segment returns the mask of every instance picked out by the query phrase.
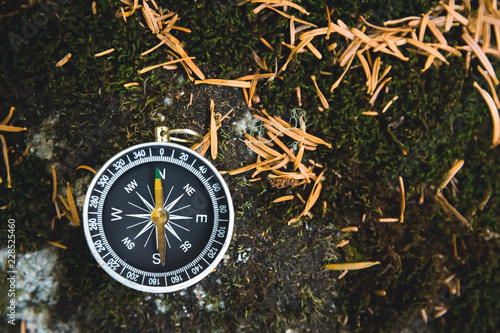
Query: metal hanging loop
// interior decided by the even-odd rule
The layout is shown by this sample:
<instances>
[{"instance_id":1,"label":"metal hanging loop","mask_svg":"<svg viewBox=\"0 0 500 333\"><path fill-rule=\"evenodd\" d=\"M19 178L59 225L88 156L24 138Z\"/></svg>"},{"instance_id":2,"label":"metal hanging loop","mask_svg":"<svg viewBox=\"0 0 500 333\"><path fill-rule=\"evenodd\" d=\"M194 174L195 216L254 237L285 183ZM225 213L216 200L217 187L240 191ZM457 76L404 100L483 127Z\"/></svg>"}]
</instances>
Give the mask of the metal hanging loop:
<instances>
[{"instance_id":1,"label":"metal hanging loop","mask_svg":"<svg viewBox=\"0 0 500 333\"><path fill-rule=\"evenodd\" d=\"M196 143L202 140L203 136L199 133L193 130L187 129L170 129L165 126L159 126L155 128L155 138L156 142L168 142L191 143ZM178 135L186 136L191 137L195 139L189 138L178 137Z\"/></svg>"}]
</instances>

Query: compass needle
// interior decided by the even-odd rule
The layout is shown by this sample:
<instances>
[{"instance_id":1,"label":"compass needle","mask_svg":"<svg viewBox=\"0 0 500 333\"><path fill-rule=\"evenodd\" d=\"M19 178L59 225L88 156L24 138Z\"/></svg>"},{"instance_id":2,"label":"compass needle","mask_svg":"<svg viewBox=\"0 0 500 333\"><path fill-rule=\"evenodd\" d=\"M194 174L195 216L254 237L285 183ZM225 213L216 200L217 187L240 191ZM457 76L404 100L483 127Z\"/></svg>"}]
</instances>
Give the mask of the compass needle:
<instances>
[{"instance_id":1,"label":"compass needle","mask_svg":"<svg viewBox=\"0 0 500 333\"><path fill-rule=\"evenodd\" d=\"M156 168L155 181L155 205L154 209L151 214L151 218L152 222L156 225L157 243L158 250L160 257L160 261L163 266L165 265L165 253L166 249L165 230L165 225L169 219L169 215L168 210L163 207L163 189L160 170L159 168Z\"/></svg>"}]
</instances>

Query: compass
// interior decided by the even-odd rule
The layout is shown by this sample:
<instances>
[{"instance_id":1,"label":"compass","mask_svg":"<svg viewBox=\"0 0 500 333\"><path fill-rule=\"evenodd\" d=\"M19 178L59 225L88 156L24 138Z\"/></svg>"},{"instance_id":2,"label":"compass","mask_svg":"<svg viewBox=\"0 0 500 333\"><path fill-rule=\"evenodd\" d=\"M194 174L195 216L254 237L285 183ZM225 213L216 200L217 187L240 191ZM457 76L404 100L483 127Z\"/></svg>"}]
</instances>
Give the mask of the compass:
<instances>
[{"instance_id":1,"label":"compass","mask_svg":"<svg viewBox=\"0 0 500 333\"><path fill-rule=\"evenodd\" d=\"M98 264L112 277L124 285L140 291L156 293L174 292L188 287L198 282L212 272L223 257L230 243L233 229L234 213L230 193L221 175L211 163L193 150L172 142L151 142L133 146L118 153L104 164L90 184L85 200L83 214L85 236L90 249ZM186 130L167 130L167 135L157 136L157 140L164 138L187 142L183 139L170 137L168 133L186 134Z\"/></svg>"}]
</instances>

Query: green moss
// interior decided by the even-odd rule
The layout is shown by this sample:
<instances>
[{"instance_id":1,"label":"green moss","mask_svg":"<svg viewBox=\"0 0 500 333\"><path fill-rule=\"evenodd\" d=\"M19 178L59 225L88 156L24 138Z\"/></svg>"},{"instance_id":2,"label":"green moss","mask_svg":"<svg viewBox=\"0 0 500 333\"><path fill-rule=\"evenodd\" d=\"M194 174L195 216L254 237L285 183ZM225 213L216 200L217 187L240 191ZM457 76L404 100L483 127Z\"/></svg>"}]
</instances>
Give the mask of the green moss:
<instances>
[{"instance_id":1,"label":"green moss","mask_svg":"<svg viewBox=\"0 0 500 333\"><path fill-rule=\"evenodd\" d=\"M51 310L54 320L75 319L84 330L108 330L193 331L201 328L212 331L252 331L256 327L271 331L343 329L339 320L348 314L348 328L354 331L390 331L418 321L415 316L432 301L442 299L442 279L455 272L463 284L462 297L453 300L444 321L435 320L429 325L437 331L487 331L499 325L494 311L498 306L498 264L494 255L498 248L498 239L485 240L486 231L499 232L500 203L499 155L490 149L491 118L485 103L472 86L473 79L486 87L481 78L463 72L464 60L450 55L449 64L420 73L427 59L410 53L408 63L382 56L383 67L392 65L387 93L381 94L373 106L368 103L363 68L352 68L332 95L327 91L344 70L337 65L335 56L324 51L329 43L337 42L339 51L346 48L345 40L334 34L329 41L318 39L315 44L325 57L320 61L310 54L298 54L277 80L259 83L260 106L288 121L297 105L295 87L300 87L309 132L333 144L306 153L305 160L312 159L327 168L321 197L313 208L314 219L304 218L289 227L286 222L304 210L299 201L271 204L276 197L297 192L306 198L311 188L277 189L266 180L249 184L247 174L227 178L238 215L233 242L228 252L229 259L200 284L204 297L190 289L182 293L149 296L120 286L98 268L85 243L81 227L57 224L53 231L49 223L55 214L51 200L52 189L49 163L28 155L21 164L12 168L13 190L1 183L0 202L9 206L0 212L2 222L14 215L20 226L17 237L25 252L43 247L48 240L61 240L69 249L61 251L62 277L58 302ZM233 89L191 84L182 69L175 71L154 70L140 76L136 70L167 60L165 50L139 56L158 42L141 20L131 16L126 23L115 17L120 1L96 1L99 15L92 15L89 3L73 3L60 6L57 18L53 17L15 54L10 47L7 32L21 33L24 17L30 19L40 8L35 6L4 21L0 42L4 57L0 57L0 120L13 105L17 108L13 124L30 128L29 137L49 115L59 114L56 136L65 146L56 150L52 163L57 164L60 185L82 178L82 171L74 171L80 163L97 168L122 148L153 139L152 129L163 120L173 128L191 128L206 133L209 99L216 100L216 111L223 114L232 108L234 119L245 111L242 94ZM261 56L272 70L282 65L289 52L280 42L289 42L288 21L276 14L268 16L252 14L253 5L201 0L195 1L165 1L161 5L180 14L179 25L191 29L192 33L174 32L208 78L235 78L253 72L257 68L251 52ZM332 20L340 19L354 27L360 15L374 23L427 12L438 1L412 1L376 0L334 2ZM232 139L230 120L219 130L220 151L214 163L220 170L229 170L254 161L241 141ZM457 175L459 190L455 197L449 187L443 192L456 209L471 220L474 231L466 230L434 201L435 188L458 159L465 159L465 165ZM362 271L352 271L338 282L338 272L324 271L324 265L331 262L380 260L381 264ZM407 204L404 224L378 224L378 217L399 216L400 202L398 176L404 176ZM309 1L305 6L311 15L297 14L299 18L322 25L326 22L324 1ZM6 134L13 161L25 151L24 134ZM325 92L331 108L322 111L310 76L315 74L321 91ZM395 96L399 97L385 114L370 118L360 113L369 110L380 110ZM453 259L452 235L458 239L460 260ZM60 69L54 64L70 51L72 59ZM347 226L359 226L358 233L342 234L338 229ZM116 52L96 59L94 54L113 47ZM449 36L450 43L461 44L460 32ZM258 40L262 36L276 49L273 53ZM340 249L335 246L343 239L350 239L350 245ZM139 82L141 86L127 89L122 86L128 82ZM375 296L374 290L387 290L386 297ZM484 210L480 207L488 193L492 194ZM165 313L158 313L156 303L166 305ZM164 105L164 97L171 97L173 105ZM426 201L418 203L423 187ZM474 320L467 322L465 314L473 313ZM332 76L322 75L319 71L330 71Z\"/></svg>"}]
</instances>

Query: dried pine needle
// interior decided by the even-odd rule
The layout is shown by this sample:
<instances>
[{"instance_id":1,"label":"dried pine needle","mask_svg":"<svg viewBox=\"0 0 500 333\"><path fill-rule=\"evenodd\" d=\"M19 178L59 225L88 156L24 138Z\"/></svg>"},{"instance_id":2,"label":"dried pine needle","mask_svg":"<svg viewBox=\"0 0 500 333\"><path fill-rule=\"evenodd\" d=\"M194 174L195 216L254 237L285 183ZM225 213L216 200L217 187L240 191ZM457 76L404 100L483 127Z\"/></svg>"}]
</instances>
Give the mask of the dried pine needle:
<instances>
[{"instance_id":1,"label":"dried pine needle","mask_svg":"<svg viewBox=\"0 0 500 333\"><path fill-rule=\"evenodd\" d=\"M110 49L109 49L105 51L100 52L94 55L94 57L97 57L95 58L99 57L109 54L115 51L115 50L116 49L112 48Z\"/></svg>"},{"instance_id":2,"label":"dried pine needle","mask_svg":"<svg viewBox=\"0 0 500 333\"><path fill-rule=\"evenodd\" d=\"M317 84L315 75L311 75L311 78L315 87L316 90L321 103L324 108L327 109L329 108L329 105L325 97L321 91Z\"/></svg>"},{"instance_id":3,"label":"dried pine needle","mask_svg":"<svg viewBox=\"0 0 500 333\"><path fill-rule=\"evenodd\" d=\"M476 81L473 86L480 92L482 96L485 100L489 108L493 123L493 131L492 144L491 148L495 148L496 146L500 144L500 117L498 109L496 106L494 101L490 94L479 86Z\"/></svg>"},{"instance_id":4,"label":"dried pine needle","mask_svg":"<svg viewBox=\"0 0 500 333\"><path fill-rule=\"evenodd\" d=\"M7 145L4 137L1 133L0 135L0 140L2 144L2 150L4 158L4 162L6 167L7 176L8 188L11 188L11 180L10 169L10 165L8 157L8 154Z\"/></svg>"},{"instance_id":5,"label":"dried pine needle","mask_svg":"<svg viewBox=\"0 0 500 333\"><path fill-rule=\"evenodd\" d=\"M57 196L57 174L56 176L55 166L51 166L51 170L52 176L53 187L52 202L56 202Z\"/></svg>"},{"instance_id":6,"label":"dried pine needle","mask_svg":"<svg viewBox=\"0 0 500 333\"><path fill-rule=\"evenodd\" d=\"M378 116L379 114L378 112L374 111L363 111L362 113L363 115L372 116Z\"/></svg>"},{"instance_id":7,"label":"dried pine needle","mask_svg":"<svg viewBox=\"0 0 500 333\"><path fill-rule=\"evenodd\" d=\"M306 46L318 59L322 59L322 55L317 49L311 42L310 42L306 44Z\"/></svg>"},{"instance_id":8,"label":"dried pine needle","mask_svg":"<svg viewBox=\"0 0 500 333\"><path fill-rule=\"evenodd\" d=\"M319 197L322 187L322 186L321 182L324 174L327 170L328 169L324 169L317 178L313 186L313 188L309 197L306 203L306 206L302 214L302 215L306 215L311 209L312 208Z\"/></svg>"},{"instance_id":9,"label":"dried pine needle","mask_svg":"<svg viewBox=\"0 0 500 333\"><path fill-rule=\"evenodd\" d=\"M343 72L339 78L332 86L330 89L330 93L334 93L332 92L339 86L347 72L351 66L352 63L354 59L354 56L352 56L349 60Z\"/></svg>"},{"instance_id":10,"label":"dried pine needle","mask_svg":"<svg viewBox=\"0 0 500 333\"><path fill-rule=\"evenodd\" d=\"M336 245L336 247L343 247L349 244L351 242L348 240L343 240L343 241Z\"/></svg>"},{"instance_id":11,"label":"dried pine needle","mask_svg":"<svg viewBox=\"0 0 500 333\"><path fill-rule=\"evenodd\" d=\"M126 89L127 88L135 86L139 86L139 83L137 82L128 82L130 83L126 83L123 85Z\"/></svg>"},{"instance_id":12,"label":"dried pine needle","mask_svg":"<svg viewBox=\"0 0 500 333\"><path fill-rule=\"evenodd\" d=\"M62 195L58 195L58 197L63 205L65 209L65 210L69 211L70 210L69 206L67 202Z\"/></svg>"},{"instance_id":13,"label":"dried pine needle","mask_svg":"<svg viewBox=\"0 0 500 333\"><path fill-rule=\"evenodd\" d=\"M497 93L490 76L488 74L482 67L478 65L477 68L480 73L486 81L487 82L491 92L492 96L493 99L497 108L500 108L500 101L499 101Z\"/></svg>"},{"instance_id":14,"label":"dried pine needle","mask_svg":"<svg viewBox=\"0 0 500 333\"><path fill-rule=\"evenodd\" d=\"M156 68L160 67L167 66L177 63L181 62L185 62L187 60L194 59L194 57L190 57L186 58L181 58L173 60L159 64L146 67L141 70L137 71L138 74L143 74Z\"/></svg>"},{"instance_id":15,"label":"dried pine needle","mask_svg":"<svg viewBox=\"0 0 500 333\"><path fill-rule=\"evenodd\" d=\"M416 39L410 38L406 38L406 41L410 44L419 48L433 55L440 60L447 64L448 64L448 62L444 56L438 51L434 48L425 43L421 42Z\"/></svg>"},{"instance_id":16,"label":"dried pine needle","mask_svg":"<svg viewBox=\"0 0 500 333\"><path fill-rule=\"evenodd\" d=\"M464 224L467 228L472 229L472 227L469 221L458 212L447 200L441 192L438 192L436 198L437 198L439 203L447 210L453 214L458 220Z\"/></svg>"},{"instance_id":17,"label":"dried pine needle","mask_svg":"<svg viewBox=\"0 0 500 333\"><path fill-rule=\"evenodd\" d=\"M294 196L292 195L286 195L288 196L283 196L278 198L274 200L273 199L273 203L276 203L286 201L293 200Z\"/></svg>"},{"instance_id":18,"label":"dried pine needle","mask_svg":"<svg viewBox=\"0 0 500 333\"><path fill-rule=\"evenodd\" d=\"M57 62L55 66L57 67L61 67L68 62L72 55L71 53L67 53L61 60Z\"/></svg>"},{"instance_id":19,"label":"dried pine needle","mask_svg":"<svg viewBox=\"0 0 500 333\"><path fill-rule=\"evenodd\" d=\"M300 164L303 157L305 146L302 142L299 145L299 150L295 159L293 166L293 171L296 171Z\"/></svg>"},{"instance_id":20,"label":"dried pine needle","mask_svg":"<svg viewBox=\"0 0 500 333\"><path fill-rule=\"evenodd\" d=\"M383 88L392 78L393 77L390 77L381 82L377 88L369 102L370 102L371 105L375 105L374 104L380 92Z\"/></svg>"},{"instance_id":21,"label":"dried pine needle","mask_svg":"<svg viewBox=\"0 0 500 333\"><path fill-rule=\"evenodd\" d=\"M75 226L79 226L80 224L80 220L76 206L71 190L69 182L67 182L67 194L68 204L70 209L70 213L72 217L72 221Z\"/></svg>"},{"instance_id":22,"label":"dried pine needle","mask_svg":"<svg viewBox=\"0 0 500 333\"><path fill-rule=\"evenodd\" d=\"M401 221L397 218L379 218L378 221L382 223L391 223Z\"/></svg>"},{"instance_id":23,"label":"dried pine needle","mask_svg":"<svg viewBox=\"0 0 500 333\"><path fill-rule=\"evenodd\" d=\"M5 119L4 117L4 119L1 123L1 125L7 125L7 124L10 120L12 118L14 110L15 110L15 107L11 107L9 111L9 113Z\"/></svg>"},{"instance_id":24,"label":"dried pine needle","mask_svg":"<svg viewBox=\"0 0 500 333\"><path fill-rule=\"evenodd\" d=\"M250 165L245 166L241 168L234 170L228 172L229 175L234 175L242 173L253 169L259 167L276 162L277 161L278 161L284 157L284 154L283 156L277 157L273 159L267 160L263 160L265 161L255 163Z\"/></svg>"},{"instance_id":25,"label":"dried pine needle","mask_svg":"<svg viewBox=\"0 0 500 333\"><path fill-rule=\"evenodd\" d=\"M96 170L88 166L84 165L81 165L77 167L76 170L84 169L89 171L95 174L97 173Z\"/></svg>"},{"instance_id":26,"label":"dried pine needle","mask_svg":"<svg viewBox=\"0 0 500 333\"><path fill-rule=\"evenodd\" d=\"M64 249L67 249L67 246L61 244L56 242L48 241L48 244Z\"/></svg>"},{"instance_id":27,"label":"dried pine needle","mask_svg":"<svg viewBox=\"0 0 500 333\"><path fill-rule=\"evenodd\" d=\"M259 39L267 48L273 52L275 51L274 47L271 46L264 38L260 37Z\"/></svg>"},{"instance_id":28,"label":"dried pine needle","mask_svg":"<svg viewBox=\"0 0 500 333\"><path fill-rule=\"evenodd\" d=\"M264 3L268 5L269 4L277 4L283 6L287 6L295 9L307 15L311 14L308 12L302 7L296 3L286 0L251 0L251 3Z\"/></svg>"},{"instance_id":29,"label":"dried pine needle","mask_svg":"<svg viewBox=\"0 0 500 333\"><path fill-rule=\"evenodd\" d=\"M462 168L464 164L464 160L460 160L449 170L445 179L440 185L437 189L437 192L441 192L448 184L458 171Z\"/></svg>"},{"instance_id":30,"label":"dried pine needle","mask_svg":"<svg viewBox=\"0 0 500 333\"><path fill-rule=\"evenodd\" d=\"M401 209L400 222L403 223L404 221L404 215L406 202L405 199L405 190L403 178L400 175L399 177L399 181L401 194L401 198L400 211Z\"/></svg>"},{"instance_id":31,"label":"dried pine needle","mask_svg":"<svg viewBox=\"0 0 500 333\"><path fill-rule=\"evenodd\" d=\"M241 88L245 88L249 89L251 87L251 83L246 81L231 80L215 79L207 79L203 80L196 80L193 82L197 85L198 84L209 84L214 85L227 86Z\"/></svg>"},{"instance_id":32,"label":"dried pine needle","mask_svg":"<svg viewBox=\"0 0 500 333\"><path fill-rule=\"evenodd\" d=\"M217 127L215 119L214 108L214 100L210 99L210 134L211 156L214 161L217 157L217 150L218 146L217 135Z\"/></svg>"},{"instance_id":33,"label":"dried pine needle","mask_svg":"<svg viewBox=\"0 0 500 333\"><path fill-rule=\"evenodd\" d=\"M9 132L18 132L27 130L27 128L23 127L10 126L6 125L0 124L0 131Z\"/></svg>"},{"instance_id":34,"label":"dried pine needle","mask_svg":"<svg viewBox=\"0 0 500 333\"><path fill-rule=\"evenodd\" d=\"M360 229L356 226L351 226L353 227L345 227L340 229L341 232L356 232Z\"/></svg>"},{"instance_id":35,"label":"dried pine needle","mask_svg":"<svg viewBox=\"0 0 500 333\"><path fill-rule=\"evenodd\" d=\"M464 30L462 37L464 40L471 48L474 53L478 58L484 67L487 71L493 81L494 84L498 86L499 82L496 76L495 71L489 60L482 49L481 48L468 32L467 30Z\"/></svg>"},{"instance_id":36,"label":"dried pine needle","mask_svg":"<svg viewBox=\"0 0 500 333\"><path fill-rule=\"evenodd\" d=\"M337 270L341 271L348 270L358 270L368 268L377 265L381 263L378 261L374 262L366 262L346 263L341 263L327 264L324 269L333 270Z\"/></svg>"}]
</instances>

